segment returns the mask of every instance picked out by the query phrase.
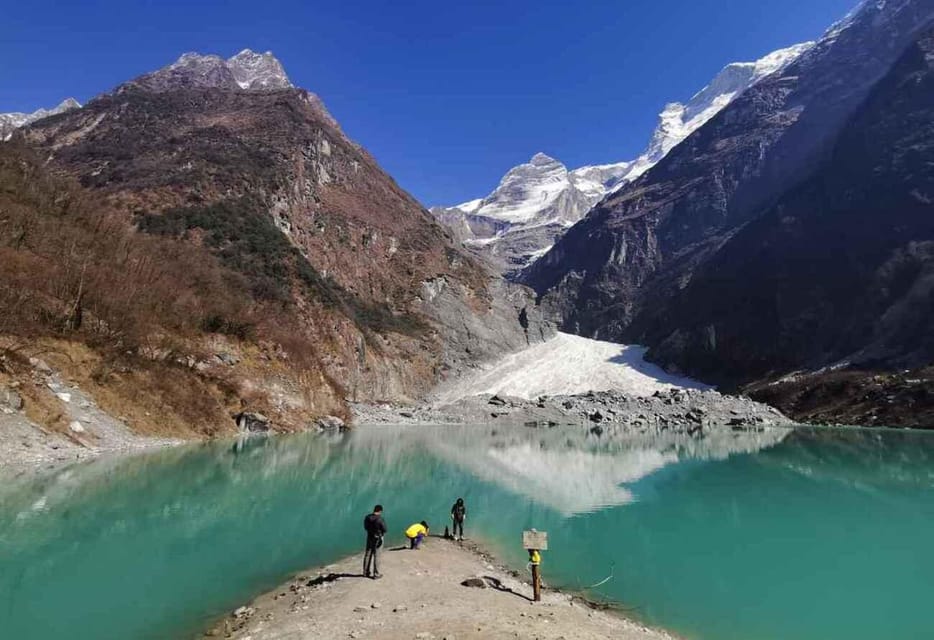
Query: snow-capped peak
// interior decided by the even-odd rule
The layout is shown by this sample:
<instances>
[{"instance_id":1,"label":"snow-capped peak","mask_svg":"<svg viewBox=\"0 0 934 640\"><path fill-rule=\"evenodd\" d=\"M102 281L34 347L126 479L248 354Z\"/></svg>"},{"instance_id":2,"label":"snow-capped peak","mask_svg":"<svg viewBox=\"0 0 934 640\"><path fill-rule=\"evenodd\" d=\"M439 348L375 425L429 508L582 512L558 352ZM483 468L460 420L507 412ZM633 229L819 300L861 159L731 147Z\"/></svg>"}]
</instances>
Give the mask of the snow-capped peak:
<instances>
[{"instance_id":1,"label":"snow-capped peak","mask_svg":"<svg viewBox=\"0 0 934 640\"><path fill-rule=\"evenodd\" d=\"M62 113L74 109L81 108L82 105L73 97L69 97L64 100L51 110L53 114Z\"/></svg>"},{"instance_id":2,"label":"snow-capped peak","mask_svg":"<svg viewBox=\"0 0 934 640\"><path fill-rule=\"evenodd\" d=\"M591 206L604 196L628 170L630 163L622 163L586 166L570 171L559 160L539 151L528 162L515 166L507 172L496 189L487 197L466 202L451 208L466 214L481 216L513 225L558 222L566 225L574 222Z\"/></svg>"},{"instance_id":3,"label":"snow-capped peak","mask_svg":"<svg viewBox=\"0 0 934 640\"><path fill-rule=\"evenodd\" d=\"M796 60L815 45L815 41L809 41L775 51L761 58L752 64L754 65L754 70L752 82L755 83L768 76L783 70L790 64Z\"/></svg>"},{"instance_id":4,"label":"snow-capped peak","mask_svg":"<svg viewBox=\"0 0 934 640\"><path fill-rule=\"evenodd\" d=\"M775 51L753 62L737 62L726 65L707 86L697 93L685 104L674 102L667 104L659 116L659 122L644 153L634 161L582 167L569 172L563 164L542 152L537 153L526 163L510 169L494 192L485 198L473 200L454 207L460 211L514 224L541 221L543 212L551 208L562 192L572 186L594 204L610 191L636 178L653 166L675 146L708 121L746 89L784 68L814 46L814 42L805 42Z\"/></svg>"},{"instance_id":5,"label":"snow-capped peak","mask_svg":"<svg viewBox=\"0 0 934 640\"><path fill-rule=\"evenodd\" d=\"M251 90L278 89L293 87L281 64L270 51L260 54L249 49L245 49L227 60L227 64L231 70L240 88Z\"/></svg>"},{"instance_id":6,"label":"snow-capped peak","mask_svg":"<svg viewBox=\"0 0 934 640\"><path fill-rule=\"evenodd\" d=\"M496 189L474 210L475 214L514 224L528 222L551 207L562 193L569 187L568 170L564 165L546 154L538 152L528 162L514 167L507 172Z\"/></svg>"},{"instance_id":7,"label":"snow-capped peak","mask_svg":"<svg viewBox=\"0 0 934 640\"><path fill-rule=\"evenodd\" d=\"M173 63L154 72L145 75L127 84L157 91L181 88L215 88L260 91L289 88L293 86L290 82L281 64L271 52L256 53L249 49L245 49L228 59L212 54L206 55L194 52L184 53Z\"/></svg>"},{"instance_id":8,"label":"snow-capped peak","mask_svg":"<svg viewBox=\"0 0 934 640\"><path fill-rule=\"evenodd\" d=\"M46 117L55 115L78 108L81 108L81 104L73 98L69 97L51 109L41 108L31 113L23 113L19 112L5 113L0 114L0 140L7 140L11 137L14 130Z\"/></svg>"},{"instance_id":9,"label":"snow-capped peak","mask_svg":"<svg viewBox=\"0 0 934 640\"><path fill-rule=\"evenodd\" d=\"M574 186L595 204L617 185L627 174L632 166L632 162L622 162L609 164L584 166L570 172L570 179Z\"/></svg>"},{"instance_id":10,"label":"snow-capped peak","mask_svg":"<svg viewBox=\"0 0 934 640\"><path fill-rule=\"evenodd\" d=\"M549 165L560 164L557 160L546 154L542 152L538 152L533 155L529 162L529 164L537 166L542 166Z\"/></svg>"},{"instance_id":11,"label":"snow-capped peak","mask_svg":"<svg viewBox=\"0 0 934 640\"><path fill-rule=\"evenodd\" d=\"M483 202L483 198L479 198L457 205L453 207L465 213L473 213L480 207Z\"/></svg>"},{"instance_id":12,"label":"snow-capped peak","mask_svg":"<svg viewBox=\"0 0 934 640\"><path fill-rule=\"evenodd\" d=\"M544 153L537 153L527 162L510 169L493 192L487 197L468 201L455 207L434 207L433 212L469 245L481 248L502 262L505 257L505 270L509 272L523 267L540 255L571 225L577 221L610 192L637 178L663 158L671 149L708 121L741 93L763 79L783 69L812 47L813 43L807 42L773 52L753 62L740 62L726 65L710 83L684 104L678 102L668 103L659 117L659 122L644 153L633 161L586 166L570 171L560 162Z\"/></svg>"},{"instance_id":13,"label":"snow-capped peak","mask_svg":"<svg viewBox=\"0 0 934 640\"><path fill-rule=\"evenodd\" d=\"M706 123L747 89L773 74L782 70L814 46L815 42L806 42L775 51L753 62L737 62L726 65L707 86L697 93L685 104L677 102L667 104L659 116L659 122L644 153L633 162L629 173L620 181L620 185L637 178L657 163L673 148Z\"/></svg>"}]
</instances>

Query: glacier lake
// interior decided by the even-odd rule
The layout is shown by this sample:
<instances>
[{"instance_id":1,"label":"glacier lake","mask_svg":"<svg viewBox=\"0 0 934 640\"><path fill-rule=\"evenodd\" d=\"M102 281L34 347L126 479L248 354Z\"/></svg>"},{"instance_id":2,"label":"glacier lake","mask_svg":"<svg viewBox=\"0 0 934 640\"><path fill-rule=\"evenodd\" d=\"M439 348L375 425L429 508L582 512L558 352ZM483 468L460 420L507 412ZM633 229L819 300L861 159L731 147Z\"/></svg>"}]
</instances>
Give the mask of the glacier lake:
<instances>
[{"instance_id":1,"label":"glacier lake","mask_svg":"<svg viewBox=\"0 0 934 640\"><path fill-rule=\"evenodd\" d=\"M385 506L391 545L401 541L404 526L426 518L436 534L443 531L453 499L463 495L470 511L465 532L518 571L526 572L520 532L532 526L549 533L550 550L543 555L545 583L618 604L634 617L693 640L930 638L929 600L934 579L934 433L874 430L804 429L713 430L696 439L682 435L599 437L582 428L470 427L416 427L363 427L347 434L283 436L185 446L129 458L103 459L33 478L5 482L0 491L0 635L20 640L71 637L114 639L194 637L215 620L300 571L362 551L362 518L377 501Z\"/></svg>"}]
</instances>

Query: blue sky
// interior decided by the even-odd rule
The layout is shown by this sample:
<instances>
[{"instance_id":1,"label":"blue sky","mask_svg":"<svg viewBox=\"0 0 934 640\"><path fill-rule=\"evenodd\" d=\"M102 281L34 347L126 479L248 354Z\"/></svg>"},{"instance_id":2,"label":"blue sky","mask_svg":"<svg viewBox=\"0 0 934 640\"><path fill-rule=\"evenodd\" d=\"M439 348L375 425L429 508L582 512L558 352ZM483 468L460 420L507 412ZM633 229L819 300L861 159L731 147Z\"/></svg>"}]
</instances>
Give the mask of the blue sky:
<instances>
[{"instance_id":1,"label":"blue sky","mask_svg":"<svg viewBox=\"0 0 934 640\"><path fill-rule=\"evenodd\" d=\"M49 0L5 3L0 41L0 111L30 111L73 95L82 102L122 81L166 64L187 50L229 56L244 48L274 51L295 83L319 94L350 136L365 146L398 181L425 204L453 204L489 193L505 170L542 150L572 167L634 158L644 145L665 102L687 99L729 61L754 59L777 48L817 37L833 22L847 13L858 0L742 0L492 1L458 2L396 1L176 1Z\"/></svg>"}]
</instances>

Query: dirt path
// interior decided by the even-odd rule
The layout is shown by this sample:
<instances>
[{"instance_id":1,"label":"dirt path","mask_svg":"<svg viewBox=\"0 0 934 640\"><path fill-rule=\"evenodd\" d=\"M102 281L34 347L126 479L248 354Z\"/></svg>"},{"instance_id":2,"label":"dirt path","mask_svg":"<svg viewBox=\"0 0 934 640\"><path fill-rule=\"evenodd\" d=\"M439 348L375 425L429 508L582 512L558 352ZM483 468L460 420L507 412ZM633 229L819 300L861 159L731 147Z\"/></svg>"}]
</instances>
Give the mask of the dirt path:
<instances>
[{"instance_id":1,"label":"dirt path","mask_svg":"<svg viewBox=\"0 0 934 640\"><path fill-rule=\"evenodd\" d=\"M296 579L242 607L205 635L246 640L325 638L374 638L390 640L495 639L518 638L584 640L611 638L618 640L673 640L671 636L608 612L594 610L581 600L556 591L545 590L542 603L531 603L531 586L492 563L475 549L433 537L418 551L399 548L384 550L381 560L382 580L372 580L360 577L362 558L358 555ZM481 577L486 588L462 586L463 580Z\"/></svg>"}]
</instances>

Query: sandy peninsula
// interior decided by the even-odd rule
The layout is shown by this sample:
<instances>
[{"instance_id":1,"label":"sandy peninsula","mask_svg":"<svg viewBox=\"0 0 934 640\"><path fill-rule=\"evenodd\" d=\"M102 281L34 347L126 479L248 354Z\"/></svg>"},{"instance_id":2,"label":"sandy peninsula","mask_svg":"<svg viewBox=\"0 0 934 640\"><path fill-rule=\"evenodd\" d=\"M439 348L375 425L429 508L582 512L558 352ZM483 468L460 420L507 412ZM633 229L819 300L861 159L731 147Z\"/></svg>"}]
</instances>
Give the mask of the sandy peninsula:
<instances>
[{"instance_id":1,"label":"sandy peninsula","mask_svg":"<svg viewBox=\"0 0 934 640\"><path fill-rule=\"evenodd\" d=\"M495 565L492 559L468 542L456 543L440 538L431 538L419 551L390 546L381 557L382 580L372 580L361 576L362 555L353 556L318 570L306 572L237 609L206 632L206 636L254 640L314 638L368 638L392 640L516 639L589 640L612 638L616 640L674 640L668 633L644 626L613 611L597 609L578 597L546 588L541 602L534 603L528 578Z\"/></svg>"}]
</instances>

